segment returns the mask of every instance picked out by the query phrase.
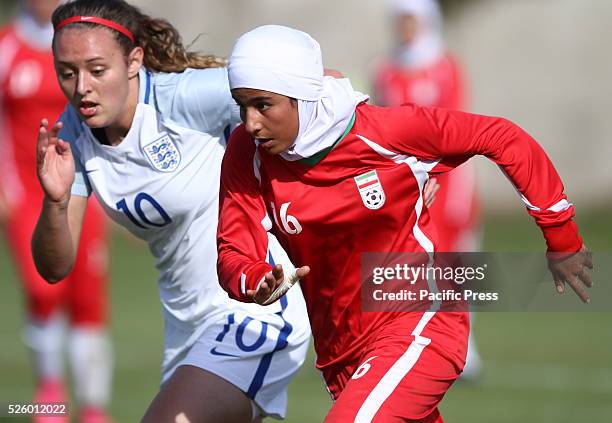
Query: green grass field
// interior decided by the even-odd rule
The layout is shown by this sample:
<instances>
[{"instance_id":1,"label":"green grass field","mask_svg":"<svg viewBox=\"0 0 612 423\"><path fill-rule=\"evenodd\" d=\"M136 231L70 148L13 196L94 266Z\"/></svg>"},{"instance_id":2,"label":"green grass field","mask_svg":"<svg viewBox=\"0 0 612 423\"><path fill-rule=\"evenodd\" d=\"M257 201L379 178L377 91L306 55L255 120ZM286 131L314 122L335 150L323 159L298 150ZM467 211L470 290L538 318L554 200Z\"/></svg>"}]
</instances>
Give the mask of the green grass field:
<instances>
[{"instance_id":1,"label":"green grass field","mask_svg":"<svg viewBox=\"0 0 612 423\"><path fill-rule=\"evenodd\" d=\"M457 383L446 396L441 406L446 422L548 422L612 422L612 313L480 313L477 318L474 330L485 362L483 378L476 384ZM112 330L116 359L112 412L117 422L137 422L157 390L162 346L162 323L152 260L144 246L119 234L113 234L111 264L112 272ZM21 341L20 333L23 317L22 296L4 245L0 244L0 403L30 399L34 388L27 352ZM311 356L290 388L289 422L320 422L331 405ZM489 251L541 251L544 247L540 232L526 216L488 218L485 230L485 249ZM591 249L597 252L612 252L612 226L608 209L598 212L582 213L579 223Z\"/></svg>"}]
</instances>

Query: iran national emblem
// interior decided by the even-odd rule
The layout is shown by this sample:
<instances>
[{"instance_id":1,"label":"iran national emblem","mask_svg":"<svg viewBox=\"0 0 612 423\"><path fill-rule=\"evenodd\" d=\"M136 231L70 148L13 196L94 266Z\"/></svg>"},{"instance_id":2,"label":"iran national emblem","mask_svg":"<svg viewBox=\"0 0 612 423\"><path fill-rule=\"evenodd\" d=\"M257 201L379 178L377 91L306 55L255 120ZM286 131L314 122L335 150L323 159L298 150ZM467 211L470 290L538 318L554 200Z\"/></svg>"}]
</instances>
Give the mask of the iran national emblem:
<instances>
[{"instance_id":1,"label":"iran national emblem","mask_svg":"<svg viewBox=\"0 0 612 423\"><path fill-rule=\"evenodd\" d=\"M167 134L162 137L148 144L143 147L145 154L155 169L162 172L172 172L177 169L181 159L181 155L180 152L170 137Z\"/></svg>"},{"instance_id":2,"label":"iran national emblem","mask_svg":"<svg viewBox=\"0 0 612 423\"><path fill-rule=\"evenodd\" d=\"M354 177L354 179L364 204L369 209L376 210L380 208L384 205L386 198L383 188L377 174L376 170L373 170Z\"/></svg>"}]
</instances>

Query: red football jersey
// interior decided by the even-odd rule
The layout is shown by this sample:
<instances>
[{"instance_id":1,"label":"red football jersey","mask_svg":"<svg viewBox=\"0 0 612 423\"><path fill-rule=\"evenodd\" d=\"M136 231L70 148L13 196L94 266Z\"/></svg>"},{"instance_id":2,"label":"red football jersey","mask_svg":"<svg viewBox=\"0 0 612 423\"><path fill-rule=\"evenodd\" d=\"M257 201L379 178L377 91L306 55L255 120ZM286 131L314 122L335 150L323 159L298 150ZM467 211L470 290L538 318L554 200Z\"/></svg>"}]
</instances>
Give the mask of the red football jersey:
<instances>
[{"instance_id":1,"label":"red football jersey","mask_svg":"<svg viewBox=\"0 0 612 423\"><path fill-rule=\"evenodd\" d=\"M361 288L360 263L362 252L434 252L437 243L428 213L422 202L423 187L429 175L450 170L474 155L485 155L499 165L523 197L529 212L543 231L550 251L578 251L582 242L572 218L574 211L563 192L563 185L552 164L540 146L524 131L507 120L435 108L423 108L412 105L385 108L364 104L357 106L353 127L331 152L314 165L302 161L290 162L259 149L242 125L232 133L222 166L220 217L218 232L218 266L220 281L232 298L250 302L245 289L254 289L270 266L265 261L267 230L273 227L296 266L310 265L311 271L301 285L306 300L317 352L317 366L322 369L339 362L356 359L372 334L396 317L394 313L362 312L360 296ZM457 321L455 313L447 313L450 327Z\"/></svg>"},{"instance_id":2,"label":"red football jersey","mask_svg":"<svg viewBox=\"0 0 612 423\"><path fill-rule=\"evenodd\" d=\"M451 55L446 55L429 66L416 69L403 67L390 60L383 62L377 69L374 80L375 99L378 104L388 106L395 106L407 103L412 103L427 107L440 107L459 110L465 108L466 103L464 82L461 70L457 61Z\"/></svg>"},{"instance_id":3,"label":"red football jersey","mask_svg":"<svg viewBox=\"0 0 612 423\"><path fill-rule=\"evenodd\" d=\"M426 66L417 69L404 67L392 60L386 60L378 66L374 80L374 97L380 106L397 106L407 103L413 103L420 106L437 107L459 110L466 110L465 83L460 65L450 54L446 54L436 61ZM430 214L438 229L439 239L439 250L444 251L472 251L478 249L479 229L479 206L476 185L476 173L473 162L438 177L440 188L433 203L429 208Z\"/></svg>"},{"instance_id":4,"label":"red football jersey","mask_svg":"<svg viewBox=\"0 0 612 423\"><path fill-rule=\"evenodd\" d=\"M4 153L2 171L3 187L9 197L16 201L26 194L31 195L38 192L42 196L36 173L36 142L40 121L45 117L51 122L55 122L65 107L66 100L60 89L56 79L51 48L39 50L24 42L12 24L0 31L0 56L2 60L0 67L0 108L2 127L0 135Z\"/></svg>"}]
</instances>

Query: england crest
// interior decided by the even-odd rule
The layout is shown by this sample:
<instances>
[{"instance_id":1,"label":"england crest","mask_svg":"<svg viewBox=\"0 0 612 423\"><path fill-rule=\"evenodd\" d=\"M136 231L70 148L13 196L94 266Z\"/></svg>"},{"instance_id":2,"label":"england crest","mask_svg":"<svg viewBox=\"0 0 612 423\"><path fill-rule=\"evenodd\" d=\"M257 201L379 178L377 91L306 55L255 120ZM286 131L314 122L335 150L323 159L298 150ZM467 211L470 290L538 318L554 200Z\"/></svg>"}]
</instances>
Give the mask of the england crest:
<instances>
[{"instance_id":1,"label":"england crest","mask_svg":"<svg viewBox=\"0 0 612 423\"><path fill-rule=\"evenodd\" d=\"M155 169L162 172L172 172L177 169L181 159L181 155L180 152L170 137L166 134L160 138L148 144L143 147L145 154Z\"/></svg>"},{"instance_id":2,"label":"england crest","mask_svg":"<svg viewBox=\"0 0 612 423\"><path fill-rule=\"evenodd\" d=\"M368 209L375 210L379 209L384 205L386 198L384 191L377 174L376 169L357 176L354 179L364 204Z\"/></svg>"}]
</instances>

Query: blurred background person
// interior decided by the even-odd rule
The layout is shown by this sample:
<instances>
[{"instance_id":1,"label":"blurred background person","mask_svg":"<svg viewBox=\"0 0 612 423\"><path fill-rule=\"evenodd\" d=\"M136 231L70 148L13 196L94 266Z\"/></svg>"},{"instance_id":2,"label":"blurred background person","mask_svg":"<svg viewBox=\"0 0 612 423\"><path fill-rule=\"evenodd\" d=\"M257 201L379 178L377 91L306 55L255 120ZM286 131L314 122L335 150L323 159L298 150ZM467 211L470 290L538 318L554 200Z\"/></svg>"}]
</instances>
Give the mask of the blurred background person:
<instances>
[{"instance_id":1,"label":"blurred background person","mask_svg":"<svg viewBox=\"0 0 612 423\"><path fill-rule=\"evenodd\" d=\"M460 63L446 50L442 33L443 23L442 13L436 0L389 0L389 9L394 39L394 45L390 54L379 63L375 71L373 86L374 101L381 106L396 106L406 103L413 103L421 106L463 110L467 109L466 85ZM475 162L469 161L452 171L435 177L440 186L435 201L429 207L431 216L436 225L439 238L439 251L452 252L472 252L480 250L481 232L481 220L476 185ZM482 364L472 333L469 338L468 353L462 379L476 379L481 372Z\"/></svg>"},{"instance_id":2,"label":"blurred background person","mask_svg":"<svg viewBox=\"0 0 612 423\"><path fill-rule=\"evenodd\" d=\"M110 399L112 371L112 352L107 330L107 253L106 222L98 205L91 203L87 213L76 264L70 276L57 285L50 285L38 275L30 251L30 240L42 205L43 195L36 177L36 140L38 124L43 117L57 119L64 108L66 101L55 79L51 45L53 30L50 20L52 12L59 4L60 0L22 0L17 16L0 31L0 118L2 122L0 137L3 159L0 169L0 218L18 274L23 284L26 312L23 339L31 355L36 383L35 402L62 402L68 399L64 378L64 350L67 350L81 422L110 422L105 411ZM46 417L54 422L63 421L58 417ZM43 422L45 418L37 417L34 421Z\"/></svg>"}]
</instances>

